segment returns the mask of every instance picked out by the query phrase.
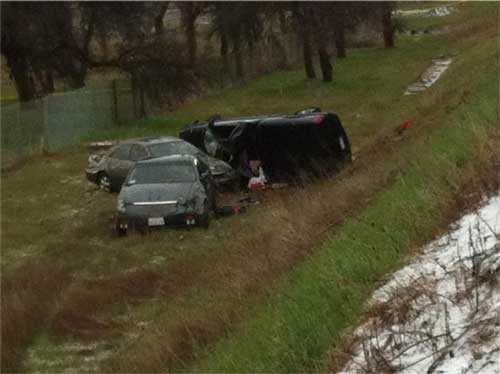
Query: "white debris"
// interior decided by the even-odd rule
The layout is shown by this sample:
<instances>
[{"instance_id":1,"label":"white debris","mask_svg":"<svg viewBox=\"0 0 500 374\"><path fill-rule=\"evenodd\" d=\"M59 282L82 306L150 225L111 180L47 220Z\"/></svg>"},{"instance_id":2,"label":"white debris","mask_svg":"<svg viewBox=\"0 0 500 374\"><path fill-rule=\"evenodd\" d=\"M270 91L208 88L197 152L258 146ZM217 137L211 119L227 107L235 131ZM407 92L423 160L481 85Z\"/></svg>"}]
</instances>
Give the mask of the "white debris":
<instances>
[{"instance_id":1,"label":"white debris","mask_svg":"<svg viewBox=\"0 0 500 374\"><path fill-rule=\"evenodd\" d=\"M433 17L441 17L449 15L452 13L450 8L446 6L441 6L443 7L438 7L430 10L427 14L424 14L424 16Z\"/></svg>"},{"instance_id":2,"label":"white debris","mask_svg":"<svg viewBox=\"0 0 500 374\"><path fill-rule=\"evenodd\" d=\"M119 143L119 141L117 140L108 140L104 141L97 141L89 143L87 143L87 148L88 148L95 151L96 150L104 150L110 148L115 145Z\"/></svg>"},{"instance_id":3,"label":"white debris","mask_svg":"<svg viewBox=\"0 0 500 374\"><path fill-rule=\"evenodd\" d=\"M440 6L442 7L430 8L421 9L401 10L395 10L393 13L394 16L404 16L402 17L411 16L434 17L441 17L450 15L454 11L454 7L444 6Z\"/></svg>"},{"instance_id":4,"label":"white debris","mask_svg":"<svg viewBox=\"0 0 500 374\"><path fill-rule=\"evenodd\" d=\"M385 372L420 373L500 373L500 196L491 199L474 214L468 214L455 224L452 231L425 247L423 253L409 265L394 274L389 282L373 294L374 311L373 316L354 332L354 347L351 357L342 372L350 373Z\"/></svg>"},{"instance_id":5,"label":"white debris","mask_svg":"<svg viewBox=\"0 0 500 374\"><path fill-rule=\"evenodd\" d=\"M408 95L417 93L425 90L434 84L448 68L452 61L452 58L438 58L432 60L432 64L421 76L419 81L409 86L404 94L404 95Z\"/></svg>"},{"instance_id":6,"label":"white debris","mask_svg":"<svg viewBox=\"0 0 500 374\"><path fill-rule=\"evenodd\" d=\"M117 141L97 141L89 144L89 146L104 147L109 146L113 146L111 145L117 144Z\"/></svg>"}]
</instances>

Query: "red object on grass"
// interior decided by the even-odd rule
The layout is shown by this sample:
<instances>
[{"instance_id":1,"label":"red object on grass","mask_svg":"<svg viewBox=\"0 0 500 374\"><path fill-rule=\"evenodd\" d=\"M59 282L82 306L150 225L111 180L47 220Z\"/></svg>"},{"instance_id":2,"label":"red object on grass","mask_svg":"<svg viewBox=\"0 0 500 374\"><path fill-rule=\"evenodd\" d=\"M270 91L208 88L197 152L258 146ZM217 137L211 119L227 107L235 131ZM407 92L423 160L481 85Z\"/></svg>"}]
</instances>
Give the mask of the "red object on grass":
<instances>
[{"instance_id":1,"label":"red object on grass","mask_svg":"<svg viewBox=\"0 0 500 374\"><path fill-rule=\"evenodd\" d=\"M402 123L398 126L398 131L402 132L403 131L409 129L412 125L412 124L411 120L408 120Z\"/></svg>"}]
</instances>

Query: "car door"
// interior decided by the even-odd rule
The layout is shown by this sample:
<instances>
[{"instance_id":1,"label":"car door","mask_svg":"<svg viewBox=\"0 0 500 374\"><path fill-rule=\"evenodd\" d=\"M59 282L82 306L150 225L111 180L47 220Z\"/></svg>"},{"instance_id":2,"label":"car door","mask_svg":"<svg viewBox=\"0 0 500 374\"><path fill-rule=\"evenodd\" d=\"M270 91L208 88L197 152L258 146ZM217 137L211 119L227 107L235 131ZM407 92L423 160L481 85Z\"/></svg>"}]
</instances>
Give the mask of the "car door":
<instances>
[{"instance_id":1,"label":"car door","mask_svg":"<svg viewBox=\"0 0 500 374\"><path fill-rule=\"evenodd\" d=\"M110 153L108 162L106 170L109 177L113 186L117 189L122 185L129 171L132 167L134 165L134 161L131 160L130 153L133 143L126 143L118 146Z\"/></svg>"}]
</instances>

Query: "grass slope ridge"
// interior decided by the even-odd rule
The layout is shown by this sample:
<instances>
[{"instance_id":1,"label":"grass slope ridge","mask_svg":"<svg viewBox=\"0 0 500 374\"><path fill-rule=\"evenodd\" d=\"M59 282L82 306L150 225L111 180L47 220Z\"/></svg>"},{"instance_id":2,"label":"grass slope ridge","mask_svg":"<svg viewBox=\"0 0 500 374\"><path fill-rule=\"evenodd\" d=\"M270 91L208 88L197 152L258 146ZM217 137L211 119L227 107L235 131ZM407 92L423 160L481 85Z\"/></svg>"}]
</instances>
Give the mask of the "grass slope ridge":
<instances>
[{"instance_id":1,"label":"grass slope ridge","mask_svg":"<svg viewBox=\"0 0 500 374\"><path fill-rule=\"evenodd\" d=\"M443 215L453 196L461 188L460 180L468 163L478 166L478 155L494 129L499 127L498 98L498 55L495 38L487 38L469 50L467 55L459 56L452 70L454 75L443 82L448 90L467 88L463 102L458 109L453 109L443 117L437 116L436 129L429 133L426 140L418 143L402 157L409 157L410 166L393 185L384 192L362 215L351 219L308 261L299 267L283 280L277 296L270 300L268 305L258 310L244 325L241 333L221 342L190 370L206 372L281 372L324 371L328 361L328 351L341 341L341 334L344 329L357 323L363 311L363 304L375 284L383 275L397 267L409 249L430 239L437 228L448 220ZM459 76L466 76L468 82Z\"/></svg>"}]
</instances>

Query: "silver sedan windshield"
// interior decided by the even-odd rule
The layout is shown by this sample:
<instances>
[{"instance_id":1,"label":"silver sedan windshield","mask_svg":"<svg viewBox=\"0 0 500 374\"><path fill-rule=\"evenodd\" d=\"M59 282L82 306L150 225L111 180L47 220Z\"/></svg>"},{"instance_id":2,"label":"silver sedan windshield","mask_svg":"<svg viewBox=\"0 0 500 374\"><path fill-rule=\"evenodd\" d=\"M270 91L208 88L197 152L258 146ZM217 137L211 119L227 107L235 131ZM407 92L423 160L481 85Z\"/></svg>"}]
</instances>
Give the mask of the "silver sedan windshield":
<instances>
[{"instance_id":1,"label":"silver sedan windshield","mask_svg":"<svg viewBox=\"0 0 500 374\"><path fill-rule=\"evenodd\" d=\"M192 164L184 162L171 162L167 163L138 164L132 172L128 180L128 184L143 184L166 183L181 183L194 182L196 179L196 175L194 167Z\"/></svg>"},{"instance_id":2,"label":"silver sedan windshield","mask_svg":"<svg viewBox=\"0 0 500 374\"><path fill-rule=\"evenodd\" d=\"M150 152L153 157L158 157L174 155L179 154L196 155L200 153L200 150L194 146L186 142L182 141L171 141L173 142L168 142L153 144L148 147Z\"/></svg>"}]
</instances>

